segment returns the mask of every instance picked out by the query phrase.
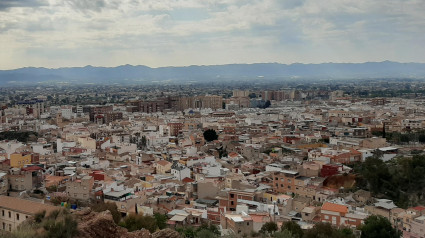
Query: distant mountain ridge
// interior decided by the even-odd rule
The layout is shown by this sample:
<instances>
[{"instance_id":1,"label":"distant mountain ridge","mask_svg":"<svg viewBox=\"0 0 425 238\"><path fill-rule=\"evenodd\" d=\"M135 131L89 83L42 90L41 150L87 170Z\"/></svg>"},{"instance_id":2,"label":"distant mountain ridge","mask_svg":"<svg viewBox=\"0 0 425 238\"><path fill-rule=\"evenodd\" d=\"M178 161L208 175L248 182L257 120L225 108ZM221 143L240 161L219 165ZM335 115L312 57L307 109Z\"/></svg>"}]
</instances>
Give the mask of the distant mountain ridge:
<instances>
[{"instance_id":1,"label":"distant mountain ridge","mask_svg":"<svg viewBox=\"0 0 425 238\"><path fill-rule=\"evenodd\" d=\"M295 79L299 78L306 79L348 79L371 78L410 78L425 79L425 63L402 63L387 61L381 62L351 63L334 63L306 64L296 63L292 64L266 63L244 64L235 64L200 66L165 67L153 68L141 65L135 66L129 65L125 65L114 67L95 67L91 66L62 68L53 69L29 67L11 70L0 70L0 84L4 86L46 83L62 83L79 84L83 83L106 84L118 83L129 84L160 82L182 83L187 82L201 82L235 80L257 80Z\"/></svg>"}]
</instances>

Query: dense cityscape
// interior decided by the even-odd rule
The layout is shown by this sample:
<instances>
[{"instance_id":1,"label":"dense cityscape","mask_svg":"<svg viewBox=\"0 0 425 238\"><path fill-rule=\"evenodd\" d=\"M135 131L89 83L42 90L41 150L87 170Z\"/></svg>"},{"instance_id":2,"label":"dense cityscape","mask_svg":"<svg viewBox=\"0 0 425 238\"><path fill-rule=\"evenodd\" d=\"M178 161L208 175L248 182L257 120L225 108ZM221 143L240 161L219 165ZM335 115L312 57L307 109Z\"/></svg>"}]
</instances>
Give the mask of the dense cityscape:
<instances>
[{"instance_id":1,"label":"dense cityscape","mask_svg":"<svg viewBox=\"0 0 425 238\"><path fill-rule=\"evenodd\" d=\"M425 229L425 201L424 197L425 167L423 152L425 148L424 83L416 80L375 80L372 84L354 80L330 83L312 81L307 84L286 83L279 88L277 84L256 86L238 85L199 85L93 86L81 87L67 86L2 88L0 136L1 227L6 237L38 236L55 237L52 233L63 232L59 237L235 237L317 237L324 234L328 237L370 237L367 232L386 231L383 237L422 237Z\"/></svg>"},{"instance_id":2,"label":"dense cityscape","mask_svg":"<svg viewBox=\"0 0 425 238\"><path fill-rule=\"evenodd\" d=\"M0 0L0 238L425 238L425 0L70 0Z\"/></svg>"}]
</instances>

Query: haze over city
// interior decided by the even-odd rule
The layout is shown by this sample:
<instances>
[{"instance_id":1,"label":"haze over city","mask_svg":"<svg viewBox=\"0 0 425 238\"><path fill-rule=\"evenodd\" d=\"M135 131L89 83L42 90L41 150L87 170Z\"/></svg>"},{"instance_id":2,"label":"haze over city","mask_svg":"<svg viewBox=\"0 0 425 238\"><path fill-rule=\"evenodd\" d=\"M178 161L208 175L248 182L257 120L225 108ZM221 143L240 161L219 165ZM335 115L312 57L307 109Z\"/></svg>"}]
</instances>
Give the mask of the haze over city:
<instances>
[{"instance_id":1,"label":"haze over city","mask_svg":"<svg viewBox=\"0 0 425 238\"><path fill-rule=\"evenodd\" d=\"M163 0L156 1L110 0L6 0L0 2L0 69L12 69L29 66L54 68L91 65L95 66L146 65L151 67L199 65L218 65L232 63L276 62L281 63L365 62L372 61L425 62L425 21L423 16L425 5L422 0L378 0L374 1L362 0L355 1L275 0Z\"/></svg>"}]
</instances>

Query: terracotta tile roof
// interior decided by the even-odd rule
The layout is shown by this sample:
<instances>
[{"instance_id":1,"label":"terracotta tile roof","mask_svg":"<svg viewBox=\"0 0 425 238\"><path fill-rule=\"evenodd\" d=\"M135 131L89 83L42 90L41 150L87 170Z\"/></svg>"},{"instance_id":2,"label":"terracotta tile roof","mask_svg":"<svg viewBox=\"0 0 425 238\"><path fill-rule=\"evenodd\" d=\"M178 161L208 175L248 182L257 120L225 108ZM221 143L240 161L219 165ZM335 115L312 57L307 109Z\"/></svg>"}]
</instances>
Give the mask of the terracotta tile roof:
<instances>
[{"instance_id":1,"label":"terracotta tile roof","mask_svg":"<svg viewBox=\"0 0 425 238\"><path fill-rule=\"evenodd\" d=\"M196 181L190 178L186 177L181 181L185 183L190 183Z\"/></svg>"},{"instance_id":2,"label":"terracotta tile roof","mask_svg":"<svg viewBox=\"0 0 425 238\"><path fill-rule=\"evenodd\" d=\"M157 162L158 164L162 166L167 166L165 165L171 164L171 163L165 160L161 160Z\"/></svg>"},{"instance_id":3,"label":"terracotta tile roof","mask_svg":"<svg viewBox=\"0 0 425 238\"><path fill-rule=\"evenodd\" d=\"M44 210L48 213L53 212L51 211L56 210L60 209L60 207L56 207L51 205L39 203L34 201L27 200L13 197L4 196L0 196L0 208L2 208L20 212L21 213L32 215L36 214L36 213Z\"/></svg>"},{"instance_id":4,"label":"terracotta tile roof","mask_svg":"<svg viewBox=\"0 0 425 238\"><path fill-rule=\"evenodd\" d=\"M425 207L423 206L418 206L411 208L418 211L422 211L425 210Z\"/></svg>"},{"instance_id":5,"label":"terracotta tile roof","mask_svg":"<svg viewBox=\"0 0 425 238\"><path fill-rule=\"evenodd\" d=\"M347 213L348 211L348 207L343 205L337 204L326 202L324 205L323 203L322 210L324 210L338 212L343 213Z\"/></svg>"},{"instance_id":6,"label":"terracotta tile roof","mask_svg":"<svg viewBox=\"0 0 425 238\"><path fill-rule=\"evenodd\" d=\"M233 158L238 156L239 154L235 152L232 152L228 154L228 156Z\"/></svg>"},{"instance_id":7,"label":"terracotta tile roof","mask_svg":"<svg viewBox=\"0 0 425 238\"><path fill-rule=\"evenodd\" d=\"M31 166L29 167L23 168L20 170L25 171L35 171L42 170L44 169L38 166Z\"/></svg>"}]
</instances>

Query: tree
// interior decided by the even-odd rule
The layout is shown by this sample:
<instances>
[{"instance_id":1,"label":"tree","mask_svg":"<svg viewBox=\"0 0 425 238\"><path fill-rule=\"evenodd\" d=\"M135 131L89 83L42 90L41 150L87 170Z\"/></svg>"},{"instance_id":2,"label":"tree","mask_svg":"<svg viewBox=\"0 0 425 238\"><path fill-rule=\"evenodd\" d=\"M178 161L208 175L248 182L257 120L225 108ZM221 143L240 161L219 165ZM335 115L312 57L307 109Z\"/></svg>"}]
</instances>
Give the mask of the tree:
<instances>
[{"instance_id":1,"label":"tree","mask_svg":"<svg viewBox=\"0 0 425 238\"><path fill-rule=\"evenodd\" d=\"M294 221L289 221L284 223L281 228L282 231L289 231L292 235L295 238L301 238L303 236L303 232L300 226Z\"/></svg>"},{"instance_id":2,"label":"tree","mask_svg":"<svg viewBox=\"0 0 425 238\"><path fill-rule=\"evenodd\" d=\"M294 233L292 233L288 230L282 230L284 231L276 232L271 236L274 238L293 238L298 237L292 234Z\"/></svg>"},{"instance_id":3,"label":"tree","mask_svg":"<svg viewBox=\"0 0 425 238\"><path fill-rule=\"evenodd\" d=\"M219 139L218 138L218 136L215 130L211 129L207 129L209 130L206 130L203 134L205 140L209 142L215 140Z\"/></svg>"},{"instance_id":4,"label":"tree","mask_svg":"<svg viewBox=\"0 0 425 238\"><path fill-rule=\"evenodd\" d=\"M217 238L218 236L219 235L215 234L211 231L207 229L203 229L197 232L195 237L200 238Z\"/></svg>"},{"instance_id":5,"label":"tree","mask_svg":"<svg viewBox=\"0 0 425 238\"><path fill-rule=\"evenodd\" d=\"M155 212L154 217L156 221L156 223L159 229L163 229L166 228L167 224L166 221L167 223L167 216L163 214L157 213L156 214Z\"/></svg>"},{"instance_id":6,"label":"tree","mask_svg":"<svg viewBox=\"0 0 425 238\"><path fill-rule=\"evenodd\" d=\"M401 236L401 232L395 228L393 228L390 222L386 217L373 215L371 216L370 216L364 220L364 225L359 229L362 231L361 238L397 238Z\"/></svg>"},{"instance_id":7,"label":"tree","mask_svg":"<svg viewBox=\"0 0 425 238\"><path fill-rule=\"evenodd\" d=\"M261 227L260 232L263 233L269 233L271 234L278 230L278 226L277 225L275 222L267 222Z\"/></svg>"},{"instance_id":8,"label":"tree","mask_svg":"<svg viewBox=\"0 0 425 238\"><path fill-rule=\"evenodd\" d=\"M267 100L264 105L263 108L265 109L271 106L271 104L270 100Z\"/></svg>"},{"instance_id":9,"label":"tree","mask_svg":"<svg viewBox=\"0 0 425 238\"><path fill-rule=\"evenodd\" d=\"M128 229L129 232L139 230L143 228L148 230L152 233L156 231L158 226L157 227L156 221L154 217L150 216L138 215L132 214L124 218L124 220L119 223L119 225Z\"/></svg>"},{"instance_id":10,"label":"tree","mask_svg":"<svg viewBox=\"0 0 425 238\"><path fill-rule=\"evenodd\" d=\"M349 232L345 229L337 229L331 226L331 224L327 223L316 223L313 228L306 231L304 234L303 238L320 238L324 237L331 238L355 238L354 234Z\"/></svg>"},{"instance_id":11,"label":"tree","mask_svg":"<svg viewBox=\"0 0 425 238\"><path fill-rule=\"evenodd\" d=\"M143 135L141 139L141 143L142 149L145 149L147 145L147 140L145 135Z\"/></svg>"}]
</instances>

